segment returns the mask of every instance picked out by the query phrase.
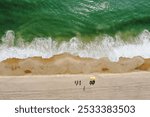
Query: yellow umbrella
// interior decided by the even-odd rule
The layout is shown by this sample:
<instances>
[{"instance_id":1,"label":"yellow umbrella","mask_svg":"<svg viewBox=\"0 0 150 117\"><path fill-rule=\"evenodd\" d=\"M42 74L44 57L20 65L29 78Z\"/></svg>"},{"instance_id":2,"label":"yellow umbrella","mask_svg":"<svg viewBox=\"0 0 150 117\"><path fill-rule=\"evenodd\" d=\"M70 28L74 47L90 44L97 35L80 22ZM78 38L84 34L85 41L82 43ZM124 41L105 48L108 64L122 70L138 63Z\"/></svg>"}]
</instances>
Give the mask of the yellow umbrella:
<instances>
[{"instance_id":1,"label":"yellow umbrella","mask_svg":"<svg viewBox=\"0 0 150 117\"><path fill-rule=\"evenodd\" d=\"M95 76L91 76L90 79L90 80L94 81L92 80L96 80L96 77Z\"/></svg>"}]
</instances>

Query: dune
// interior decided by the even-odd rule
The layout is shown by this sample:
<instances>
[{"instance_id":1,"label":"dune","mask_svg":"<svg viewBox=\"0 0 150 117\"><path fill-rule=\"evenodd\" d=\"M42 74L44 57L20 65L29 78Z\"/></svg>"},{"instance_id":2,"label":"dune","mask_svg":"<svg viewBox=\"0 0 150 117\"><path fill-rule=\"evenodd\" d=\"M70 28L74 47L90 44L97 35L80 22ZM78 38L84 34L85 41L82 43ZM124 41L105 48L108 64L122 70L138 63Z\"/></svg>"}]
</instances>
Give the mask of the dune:
<instances>
[{"instance_id":1,"label":"dune","mask_svg":"<svg viewBox=\"0 0 150 117\"><path fill-rule=\"evenodd\" d=\"M33 57L24 59L12 58L10 58L1 62L0 63L0 75L3 76L7 76L12 75L10 76L28 75L42 75L61 74L80 74L99 73L122 73L136 71L150 71L150 59L145 59L141 57L127 58L120 58L118 62L113 62L111 61L107 58L94 59L90 58L82 58L78 56L74 56L70 54L66 53L61 54L57 55L56 55L50 58Z\"/></svg>"}]
</instances>

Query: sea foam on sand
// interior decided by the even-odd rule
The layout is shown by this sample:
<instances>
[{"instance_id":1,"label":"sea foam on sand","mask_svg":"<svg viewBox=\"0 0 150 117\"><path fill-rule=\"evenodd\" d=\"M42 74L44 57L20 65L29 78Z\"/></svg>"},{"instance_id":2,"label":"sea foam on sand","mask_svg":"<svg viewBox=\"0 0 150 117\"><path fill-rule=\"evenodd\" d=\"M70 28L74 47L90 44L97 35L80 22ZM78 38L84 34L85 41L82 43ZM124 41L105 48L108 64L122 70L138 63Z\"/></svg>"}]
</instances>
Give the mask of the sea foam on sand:
<instances>
[{"instance_id":1,"label":"sea foam on sand","mask_svg":"<svg viewBox=\"0 0 150 117\"><path fill-rule=\"evenodd\" d=\"M19 40L18 41L16 46L14 46L14 41L15 37L13 31L7 31L5 36L3 37L2 38L3 42L0 46L0 61L6 60L8 58L19 58L21 59L31 57L40 56L43 58L49 58L55 55L59 54L66 53L66 52L76 56L91 58L99 59L100 58L107 57L112 61L118 61L120 57L131 58L135 57L136 56L140 56L144 58L150 58L150 33L148 30L144 30L141 34L134 39L131 39L131 41L126 42L118 36L114 38L110 36L106 35L102 37L96 37L95 40L88 42L84 42L79 39L76 37L74 37L68 41L58 42L50 38L46 39L47 38L36 38L30 43L24 43L21 39Z\"/></svg>"},{"instance_id":2,"label":"sea foam on sand","mask_svg":"<svg viewBox=\"0 0 150 117\"><path fill-rule=\"evenodd\" d=\"M101 40L97 36L95 41L87 42L83 42L75 37L70 40L71 41L58 43L58 42L51 39L47 39L39 38L30 43L18 42L16 46L14 46L14 41L15 37L13 31L8 31L4 37L2 37L3 42L0 46L0 75L20 75L31 74L36 75L59 74L73 74L104 73L102 72L111 73L120 73L133 71L137 70L141 70L150 71L150 33L148 30L144 30L136 39L129 42L125 42L121 40L117 35L115 39L107 35Z\"/></svg>"}]
</instances>

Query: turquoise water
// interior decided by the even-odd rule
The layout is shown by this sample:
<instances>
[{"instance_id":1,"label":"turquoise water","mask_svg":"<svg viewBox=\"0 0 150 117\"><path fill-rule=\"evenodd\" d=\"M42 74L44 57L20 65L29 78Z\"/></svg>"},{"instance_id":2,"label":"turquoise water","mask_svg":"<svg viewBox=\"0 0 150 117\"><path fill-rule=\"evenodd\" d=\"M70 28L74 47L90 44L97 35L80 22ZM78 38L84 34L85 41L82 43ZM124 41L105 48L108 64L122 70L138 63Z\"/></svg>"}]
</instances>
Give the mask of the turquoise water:
<instances>
[{"instance_id":1,"label":"turquoise water","mask_svg":"<svg viewBox=\"0 0 150 117\"><path fill-rule=\"evenodd\" d=\"M36 37L51 37L56 40L67 40L73 37L77 36L82 37L86 37L85 39L89 40L92 39L87 37L92 37L98 35L104 34L113 35L120 33L125 37L134 36L141 32L145 29L150 30L150 0L0 0L0 37L5 34L6 30L13 30L15 33L17 38L22 38L26 41L32 41Z\"/></svg>"}]
</instances>

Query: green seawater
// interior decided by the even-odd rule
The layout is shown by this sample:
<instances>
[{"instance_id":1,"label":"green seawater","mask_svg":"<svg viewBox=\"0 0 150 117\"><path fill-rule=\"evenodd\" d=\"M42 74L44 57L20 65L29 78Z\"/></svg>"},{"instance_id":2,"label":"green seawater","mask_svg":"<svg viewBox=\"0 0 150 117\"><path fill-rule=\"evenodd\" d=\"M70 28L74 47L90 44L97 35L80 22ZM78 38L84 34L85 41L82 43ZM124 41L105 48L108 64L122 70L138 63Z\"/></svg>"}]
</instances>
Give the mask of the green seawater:
<instances>
[{"instance_id":1,"label":"green seawater","mask_svg":"<svg viewBox=\"0 0 150 117\"><path fill-rule=\"evenodd\" d=\"M110 35L121 34L121 36L126 37L131 36L135 36L145 29L150 30L150 0L0 0L0 38L4 35L7 30L13 30L15 33L17 38L22 38L26 41L32 41L36 37L51 37L57 40L67 40L74 36L85 37L86 40L91 40L93 36L106 34Z\"/></svg>"}]
</instances>

